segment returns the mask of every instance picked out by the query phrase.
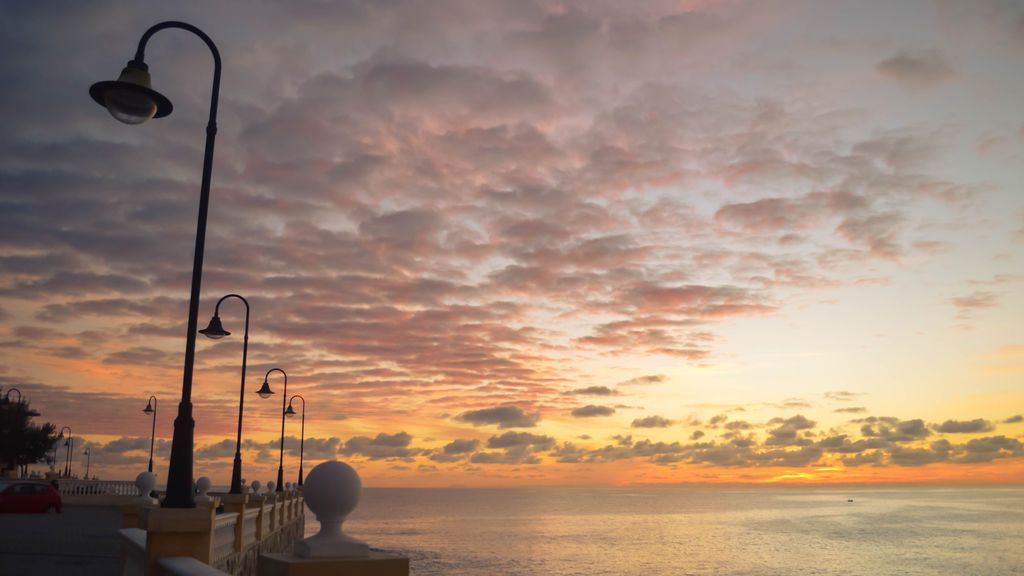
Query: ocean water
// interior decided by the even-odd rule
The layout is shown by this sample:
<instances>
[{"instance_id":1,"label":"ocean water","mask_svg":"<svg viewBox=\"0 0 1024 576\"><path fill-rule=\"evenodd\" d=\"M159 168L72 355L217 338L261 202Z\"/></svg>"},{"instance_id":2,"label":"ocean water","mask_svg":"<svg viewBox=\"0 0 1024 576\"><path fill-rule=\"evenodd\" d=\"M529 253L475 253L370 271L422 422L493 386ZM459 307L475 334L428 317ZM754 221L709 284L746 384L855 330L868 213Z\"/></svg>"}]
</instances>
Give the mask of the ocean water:
<instances>
[{"instance_id":1,"label":"ocean water","mask_svg":"<svg viewBox=\"0 0 1024 576\"><path fill-rule=\"evenodd\" d=\"M641 487L616 489L560 488L486 489L365 489L360 506L345 524L346 531L377 548L408 555L416 576L723 575L767 576L786 575L956 575L1024 575L1024 488L739 488ZM319 526L310 513L305 531L315 533Z\"/></svg>"}]
</instances>

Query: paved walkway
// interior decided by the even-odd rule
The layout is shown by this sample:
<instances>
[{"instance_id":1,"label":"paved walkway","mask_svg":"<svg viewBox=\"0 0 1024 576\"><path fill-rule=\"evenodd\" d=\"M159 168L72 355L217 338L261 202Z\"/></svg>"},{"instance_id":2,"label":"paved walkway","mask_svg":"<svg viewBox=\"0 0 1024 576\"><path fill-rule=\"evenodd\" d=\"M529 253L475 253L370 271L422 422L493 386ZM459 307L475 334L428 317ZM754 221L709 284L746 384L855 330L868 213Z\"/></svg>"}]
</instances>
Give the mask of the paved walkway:
<instances>
[{"instance_id":1,"label":"paved walkway","mask_svg":"<svg viewBox=\"0 0 1024 576\"><path fill-rule=\"evenodd\" d=\"M80 575L115 575L120 573L120 544L118 533L121 523L121 512L115 507L84 507L65 504L63 514L0 514L0 576L45 575L75 576Z\"/></svg>"}]
</instances>

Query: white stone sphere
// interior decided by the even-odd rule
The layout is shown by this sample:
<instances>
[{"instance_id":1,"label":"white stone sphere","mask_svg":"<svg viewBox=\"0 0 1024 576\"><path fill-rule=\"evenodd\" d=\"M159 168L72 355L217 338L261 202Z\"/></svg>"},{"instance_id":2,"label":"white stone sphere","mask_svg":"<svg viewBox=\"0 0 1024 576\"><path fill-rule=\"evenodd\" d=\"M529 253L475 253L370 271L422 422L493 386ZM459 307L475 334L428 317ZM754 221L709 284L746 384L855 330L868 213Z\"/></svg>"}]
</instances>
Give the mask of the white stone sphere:
<instances>
[{"instance_id":1,"label":"white stone sphere","mask_svg":"<svg viewBox=\"0 0 1024 576\"><path fill-rule=\"evenodd\" d=\"M139 495L142 496L148 497L156 485L156 476L154 473L146 471L139 474L135 480L135 484L139 491Z\"/></svg>"},{"instance_id":2,"label":"white stone sphere","mask_svg":"<svg viewBox=\"0 0 1024 576\"><path fill-rule=\"evenodd\" d=\"M343 518L347 516L357 507L361 493L361 481L359 476L353 468L345 463L337 461L326 461L313 468L305 479L303 487L303 496L308 507L319 519L336 518Z\"/></svg>"},{"instance_id":3,"label":"white stone sphere","mask_svg":"<svg viewBox=\"0 0 1024 576\"><path fill-rule=\"evenodd\" d=\"M268 481L266 485L266 490L269 494L270 493L274 492L275 490L276 485L274 481Z\"/></svg>"},{"instance_id":4,"label":"white stone sphere","mask_svg":"<svg viewBox=\"0 0 1024 576\"><path fill-rule=\"evenodd\" d=\"M262 485L259 480L255 480L251 483L252 493L254 494L258 494Z\"/></svg>"}]
</instances>

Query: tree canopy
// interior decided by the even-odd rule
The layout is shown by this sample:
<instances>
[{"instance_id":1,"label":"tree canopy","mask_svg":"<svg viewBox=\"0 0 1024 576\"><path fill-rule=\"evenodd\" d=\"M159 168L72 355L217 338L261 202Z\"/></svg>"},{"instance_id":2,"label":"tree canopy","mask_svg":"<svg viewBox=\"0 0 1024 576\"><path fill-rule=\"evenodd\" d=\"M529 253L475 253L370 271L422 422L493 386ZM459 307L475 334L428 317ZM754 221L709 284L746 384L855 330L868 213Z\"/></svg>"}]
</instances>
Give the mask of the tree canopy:
<instances>
[{"instance_id":1,"label":"tree canopy","mask_svg":"<svg viewBox=\"0 0 1024 576\"><path fill-rule=\"evenodd\" d=\"M55 425L51 423L35 424L31 420L40 414L31 409L28 401L11 402L0 398L0 469L9 470L44 461L58 438L55 432Z\"/></svg>"}]
</instances>

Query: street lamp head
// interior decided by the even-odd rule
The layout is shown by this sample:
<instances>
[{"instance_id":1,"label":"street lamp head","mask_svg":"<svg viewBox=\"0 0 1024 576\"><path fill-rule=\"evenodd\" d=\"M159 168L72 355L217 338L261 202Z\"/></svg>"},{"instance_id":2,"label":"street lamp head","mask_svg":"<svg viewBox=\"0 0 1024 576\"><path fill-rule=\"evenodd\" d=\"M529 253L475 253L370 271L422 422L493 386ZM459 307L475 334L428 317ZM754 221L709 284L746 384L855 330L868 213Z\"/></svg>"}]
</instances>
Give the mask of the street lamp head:
<instances>
[{"instance_id":1,"label":"street lamp head","mask_svg":"<svg viewBox=\"0 0 1024 576\"><path fill-rule=\"evenodd\" d=\"M90 96L99 104L105 107L114 118L126 124L140 124L152 118L160 118L170 114L173 108L171 102L161 94L150 87L150 77L147 64L132 59L122 71L117 81L99 81L90 87Z\"/></svg>"},{"instance_id":2,"label":"street lamp head","mask_svg":"<svg viewBox=\"0 0 1024 576\"><path fill-rule=\"evenodd\" d=\"M147 414L151 414L155 411L152 405L152 401L150 400L147 404L146 408L144 408L143 412Z\"/></svg>"},{"instance_id":3,"label":"street lamp head","mask_svg":"<svg viewBox=\"0 0 1024 576\"><path fill-rule=\"evenodd\" d=\"M200 333L212 339L219 339L230 335L231 333L225 330L222 325L219 315L214 315L211 319L207 327L198 331Z\"/></svg>"},{"instance_id":4,"label":"street lamp head","mask_svg":"<svg viewBox=\"0 0 1024 576\"><path fill-rule=\"evenodd\" d=\"M286 409L285 414L288 416L293 416L297 414L294 410L292 405L290 404L289 404Z\"/></svg>"},{"instance_id":5,"label":"street lamp head","mask_svg":"<svg viewBox=\"0 0 1024 576\"><path fill-rule=\"evenodd\" d=\"M268 381L265 379L261 387L256 393L262 398L268 398L275 393L270 389Z\"/></svg>"}]
</instances>

